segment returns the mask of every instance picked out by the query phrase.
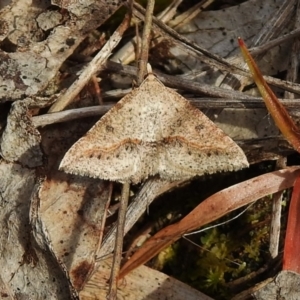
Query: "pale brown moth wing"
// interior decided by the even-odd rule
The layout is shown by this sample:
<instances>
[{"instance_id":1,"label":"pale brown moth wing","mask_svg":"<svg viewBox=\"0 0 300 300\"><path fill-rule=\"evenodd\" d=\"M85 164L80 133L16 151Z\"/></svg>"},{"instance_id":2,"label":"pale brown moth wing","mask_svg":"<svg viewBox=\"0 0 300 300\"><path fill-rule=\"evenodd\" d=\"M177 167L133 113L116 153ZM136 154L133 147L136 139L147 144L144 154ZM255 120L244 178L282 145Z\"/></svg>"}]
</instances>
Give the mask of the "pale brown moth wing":
<instances>
[{"instance_id":1,"label":"pale brown moth wing","mask_svg":"<svg viewBox=\"0 0 300 300\"><path fill-rule=\"evenodd\" d=\"M152 162L154 162L153 151L149 151L143 147L141 151L140 146L130 142L122 144L121 146L109 152L105 152L101 149L94 149L91 151L90 149L82 148L87 142L84 136L75 146L81 147L80 156L75 148L71 148L64 158L60 166L60 169L73 174L92 177L121 182L129 181L135 183L139 183L141 178L146 178L152 173L151 164L145 162L152 158ZM137 168L143 164L150 167L148 168Z\"/></svg>"},{"instance_id":2,"label":"pale brown moth wing","mask_svg":"<svg viewBox=\"0 0 300 300\"><path fill-rule=\"evenodd\" d=\"M122 182L128 181L134 183L141 182L149 176L159 174L161 178L169 180L182 180L207 173L211 174L220 171L232 171L248 166L247 160L242 150L211 121L184 98L174 91L164 86L153 74L149 74L140 87L132 91L121 100L82 138L68 151L61 163L60 168L66 172Z\"/></svg>"},{"instance_id":3,"label":"pale brown moth wing","mask_svg":"<svg viewBox=\"0 0 300 300\"><path fill-rule=\"evenodd\" d=\"M197 175L210 174L222 171L231 171L240 169L248 166L247 160L243 152L231 138L229 137L200 111L189 103L186 99L171 89L165 87L165 102L170 104L168 105L169 119L167 120L168 126L163 126L163 141L161 144L161 155L159 168L159 173L161 177L170 180L187 179Z\"/></svg>"},{"instance_id":4,"label":"pale brown moth wing","mask_svg":"<svg viewBox=\"0 0 300 300\"><path fill-rule=\"evenodd\" d=\"M161 124L158 114L158 107L151 97L152 92L160 88L162 92L164 87L157 81L153 88L149 88L147 77L141 86L131 92L122 99L104 116L92 127L88 133L72 146L63 159L60 165L60 169L70 173L122 182L129 181L133 183L137 183L147 178L148 176L157 174L158 170L159 157L156 142L160 135L161 129L157 130L157 124Z\"/></svg>"}]
</instances>

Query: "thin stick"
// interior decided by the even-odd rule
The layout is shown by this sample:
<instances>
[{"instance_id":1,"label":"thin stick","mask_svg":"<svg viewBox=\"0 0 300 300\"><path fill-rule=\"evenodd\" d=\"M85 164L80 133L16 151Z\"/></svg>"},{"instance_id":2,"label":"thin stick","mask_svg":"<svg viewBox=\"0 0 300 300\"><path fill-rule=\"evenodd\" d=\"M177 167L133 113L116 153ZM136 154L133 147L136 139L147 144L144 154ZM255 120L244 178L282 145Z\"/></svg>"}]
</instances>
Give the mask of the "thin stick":
<instances>
[{"instance_id":1,"label":"thin stick","mask_svg":"<svg viewBox=\"0 0 300 300\"><path fill-rule=\"evenodd\" d=\"M115 244L111 275L110 282L108 297L109 300L113 300L117 298L117 283L120 267L122 256L123 241L124 233L124 229L129 196L130 184L129 182L124 182L122 189L122 194L120 206L118 215L117 228L115 240ZM137 81L139 86L141 84L146 73L146 68L148 60L148 55L150 39L151 30L152 18L154 7L155 0L149 0L147 6L144 26L141 47L141 51L139 63Z\"/></svg>"},{"instance_id":2,"label":"thin stick","mask_svg":"<svg viewBox=\"0 0 300 300\"><path fill-rule=\"evenodd\" d=\"M101 69L108 58L111 54L112 50L117 46L120 41L125 30L129 27L131 14L127 14L121 24L113 34L108 41L90 63L84 70L75 82L71 85L63 96L55 103L52 106L49 110L49 112L57 112L62 110L69 104L70 104L88 82L91 78L94 75Z\"/></svg>"},{"instance_id":3,"label":"thin stick","mask_svg":"<svg viewBox=\"0 0 300 300\"><path fill-rule=\"evenodd\" d=\"M117 281L120 268L122 253L123 242L124 232L124 227L126 218L126 214L128 203L130 187L130 182L125 182L122 187L122 192L119 211L118 215L117 228L116 234L114 251L110 282L108 298L110 300L116 299L117 293Z\"/></svg>"},{"instance_id":4,"label":"thin stick","mask_svg":"<svg viewBox=\"0 0 300 300\"><path fill-rule=\"evenodd\" d=\"M232 64L226 60L221 57L217 56L189 40L176 32L165 24L159 21L157 18L153 17L153 30L158 33L162 35L166 38L170 39L178 43L179 42L183 43L186 51L191 52L198 55L200 60L204 63L223 71L241 75L247 77L251 77L250 73L246 72L248 71ZM270 76L264 76L264 79L270 84L280 87L284 84L284 88L291 92L299 94L300 92L299 85L289 82L284 81ZM145 9L135 2L134 5L134 13L137 18L143 19Z\"/></svg>"},{"instance_id":5,"label":"thin stick","mask_svg":"<svg viewBox=\"0 0 300 300\"><path fill-rule=\"evenodd\" d=\"M107 105L86 107L67 110L60 112L48 114L40 115L32 117L32 122L35 127L39 127L57 123L60 123L74 120L89 117L96 117L100 116L104 114L116 104L114 103L107 103ZM265 108L265 104L263 103L261 98L252 97L247 99L242 99L214 98L188 98L191 102L193 106L195 106L200 109L210 109L231 108L250 109ZM279 99L286 108L290 111L291 115L298 118L299 114L299 106L300 98L291 100L287 99Z\"/></svg>"},{"instance_id":6,"label":"thin stick","mask_svg":"<svg viewBox=\"0 0 300 300\"><path fill-rule=\"evenodd\" d=\"M263 44L262 45L250 48L249 50L252 56L256 56L264 53L271 49L292 39L294 39L300 36L300 28L296 28L296 29L288 33L270 41L268 41Z\"/></svg>"},{"instance_id":7,"label":"thin stick","mask_svg":"<svg viewBox=\"0 0 300 300\"><path fill-rule=\"evenodd\" d=\"M281 221L282 204L283 192L285 191L280 191L278 192L273 194L272 212L272 216L270 228L270 236L269 251L271 255L272 259L278 256L279 243L280 239ZM286 157L282 157L277 160L276 165L276 169L281 169L286 168L287 164L286 163Z\"/></svg>"},{"instance_id":8,"label":"thin stick","mask_svg":"<svg viewBox=\"0 0 300 300\"><path fill-rule=\"evenodd\" d=\"M143 81L146 73L148 60L149 48L149 47L151 35L152 19L155 1L156 0L149 0L147 4L145 19L142 38L140 51L141 50L138 63L138 71L137 82L139 86Z\"/></svg>"},{"instance_id":9,"label":"thin stick","mask_svg":"<svg viewBox=\"0 0 300 300\"><path fill-rule=\"evenodd\" d=\"M171 189L176 188L183 185L185 181L177 181L171 182L166 180L162 180L157 177L149 178L144 184L141 189L138 193L133 199L129 206L127 211L127 215L125 225L125 234L129 231L146 210L149 205L160 195ZM101 262L101 259L109 254L113 251L114 240L116 229L115 227L112 227L106 235L104 239L100 250L97 254L96 260Z\"/></svg>"}]
</instances>

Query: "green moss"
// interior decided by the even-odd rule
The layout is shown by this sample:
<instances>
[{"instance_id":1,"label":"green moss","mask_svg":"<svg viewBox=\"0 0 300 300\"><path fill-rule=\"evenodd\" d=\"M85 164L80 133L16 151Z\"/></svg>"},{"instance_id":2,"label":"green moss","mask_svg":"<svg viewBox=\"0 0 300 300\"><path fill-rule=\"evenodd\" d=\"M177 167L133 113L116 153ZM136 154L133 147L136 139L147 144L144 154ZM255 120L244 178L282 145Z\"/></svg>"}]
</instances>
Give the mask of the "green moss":
<instances>
[{"instance_id":1,"label":"green moss","mask_svg":"<svg viewBox=\"0 0 300 300\"><path fill-rule=\"evenodd\" d=\"M209 295L215 299L231 299L233 294L229 287L231 282L239 278L245 277L257 270L265 264L268 258L269 236L269 230L272 202L271 197L267 197L258 201L243 214L238 218L224 225L216 227L192 236L192 240L198 247L184 239L182 239L167 249L160 255L156 265L161 270ZM240 212L236 211L214 223L216 224L223 222L235 216Z\"/></svg>"}]
</instances>

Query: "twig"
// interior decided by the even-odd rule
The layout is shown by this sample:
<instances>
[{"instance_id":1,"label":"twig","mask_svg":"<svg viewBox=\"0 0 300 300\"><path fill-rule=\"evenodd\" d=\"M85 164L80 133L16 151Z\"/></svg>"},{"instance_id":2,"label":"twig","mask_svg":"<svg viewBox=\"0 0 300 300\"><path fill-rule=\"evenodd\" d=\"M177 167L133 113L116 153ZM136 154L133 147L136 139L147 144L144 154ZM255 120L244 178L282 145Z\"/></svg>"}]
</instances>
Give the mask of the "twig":
<instances>
[{"instance_id":1,"label":"twig","mask_svg":"<svg viewBox=\"0 0 300 300\"><path fill-rule=\"evenodd\" d=\"M278 257L279 242L281 226L281 222L282 200L284 190L279 192L273 194L272 212L272 216L270 228L270 239L269 250L272 258ZM281 157L283 158L278 159L276 163L276 169L281 169L286 167L286 157Z\"/></svg>"},{"instance_id":2,"label":"twig","mask_svg":"<svg viewBox=\"0 0 300 300\"><path fill-rule=\"evenodd\" d=\"M129 231L146 210L147 208L152 202L155 199L160 195L172 189L177 188L182 185L188 181L177 181L171 182L154 177L155 178L149 178L144 184L139 191L136 196L130 204L127 211L126 217L125 230L125 234ZM109 254L113 251L116 230L116 226L115 226L109 230L104 239L100 250L97 254L96 261L101 261L101 258Z\"/></svg>"},{"instance_id":3,"label":"twig","mask_svg":"<svg viewBox=\"0 0 300 300\"><path fill-rule=\"evenodd\" d=\"M203 0L197 3L189 9L181 14L177 16L172 20L169 23L168 21L168 25L174 29L175 29L186 24L190 23L192 19L194 19L198 14L204 10L215 1L213 0Z\"/></svg>"},{"instance_id":4,"label":"twig","mask_svg":"<svg viewBox=\"0 0 300 300\"><path fill-rule=\"evenodd\" d=\"M63 110L68 104L70 104L88 82L94 74L95 75L103 66L103 65L111 54L111 52L117 45L120 41L125 30L129 27L130 21L130 14L127 14L124 18L123 22L121 24L103 47L84 70L75 82L71 85L63 96L55 103L52 106L49 110L49 112L55 112Z\"/></svg>"},{"instance_id":5,"label":"twig","mask_svg":"<svg viewBox=\"0 0 300 300\"><path fill-rule=\"evenodd\" d=\"M32 117L32 120L35 127L39 127L56 123L66 122L69 121L82 118L87 117L97 116L105 114L112 106L112 104L108 105L106 105L98 106L88 107L73 109L68 110L54 113L41 115Z\"/></svg>"},{"instance_id":6,"label":"twig","mask_svg":"<svg viewBox=\"0 0 300 300\"><path fill-rule=\"evenodd\" d=\"M122 192L119 211L118 214L118 218L116 231L116 235L114 251L112 267L110 281L108 299L116 299L117 293L117 279L120 268L121 261L122 255L123 240L124 234L124 229L126 217L126 214L128 203L130 187L130 182L125 182L122 187Z\"/></svg>"},{"instance_id":7,"label":"twig","mask_svg":"<svg viewBox=\"0 0 300 300\"><path fill-rule=\"evenodd\" d=\"M170 87L177 88L190 92L203 94L218 97L228 98L235 99L248 99L254 98L241 92L232 90L226 90L226 89L214 86L208 84L200 83L187 79L181 76L172 76L168 75L155 71L155 73L162 82L166 85ZM264 76L264 79L269 83L282 89L286 90L300 94L300 85L292 82L289 82L268 76ZM136 68L131 66L124 66L114 62L108 61L105 65L107 69L121 74L125 74L135 76ZM247 76L251 77L251 75L247 73L246 77Z\"/></svg>"},{"instance_id":8,"label":"twig","mask_svg":"<svg viewBox=\"0 0 300 300\"><path fill-rule=\"evenodd\" d=\"M252 56L256 56L262 54L271 49L290 40L300 36L300 28L298 28L282 36L267 42L260 46L250 48L249 50Z\"/></svg>"},{"instance_id":9,"label":"twig","mask_svg":"<svg viewBox=\"0 0 300 300\"><path fill-rule=\"evenodd\" d=\"M126 65L135 60L135 58L139 56L135 54L140 52L136 51L140 41L138 32L137 34L136 32L136 36L134 37L129 41L120 49L112 56L111 60L117 62L121 63ZM177 8L183 0L173 0L173 2L163 11L158 14L157 17L159 19L163 22L167 22L173 18L176 13Z\"/></svg>"},{"instance_id":10,"label":"twig","mask_svg":"<svg viewBox=\"0 0 300 300\"><path fill-rule=\"evenodd\" d=\"M216 87L208 84L200 83L187 79L181 76L173 76L164 74L158 71L154 72L162 83L170 87L181 89L185 91L207 95L211 96L227 98L236 99L247 99L254 98L250 96L238 91L230 91L223 88ZM111 70L120 74L125 74L133 76L136 74L136 68L131 66L125 66L118 64L114 62L108 61L106 64L107 69ZM299 90L300 92L300 85Z\"/></svg>"},{"instance_id":11,"label":"twig","mask_svg":"<svg viewBox=\"0 0 300 300\"><path fill-rule=\"evenodd\" d=\"M110 103L105 105L80 108L72 109L55 113L41 115L32 117L32 120L35 127L39 127L57 123L60 123L82 118L88 117L99 116L103 115L116 103ZM239 99L217 98L188 98L194 106L200 109L236 108L248 109L253 108L265 108L265 104L263 102L261 98L252 97L248 99ZM287 99L279 99L287 109L291 110L292 115L300 111L300 99L295 99L291 100Z\"/></svg>"},{"instance_id":12,"label":"twig","mask_svg":"<svg viewBox=\"0 0 300 300\"><path fill-rule=\"evenodd\" d=\"M125 182L122 187L122 194L118 216L115 244L112 267L109 289L108 299L112 300L117 298L117 283L122 257L122 252L124 233L124 229L126 217L126 213L129 199L130 182ZM138 63L138 69L137 82L139 86L143 82L147 64L151 30L152 18L154 8L155 0L149 0L147 6L143 32L141 44L141 48L140 59Z\"/></svg>"},{"instance_id":13,"label":"twig","mask_svg":"<svg viewBox=\"0 0 300 300\"><path fill-rule=\"evenodd\" d=\"M151 37L152 19L155 1L153 0L148 0L146 12L142 38L140 52L138 64L138 68L137 83L139 85L142 83L146 74L148 60L149 50L150 39Z\"/></svg>"}]
</instances>

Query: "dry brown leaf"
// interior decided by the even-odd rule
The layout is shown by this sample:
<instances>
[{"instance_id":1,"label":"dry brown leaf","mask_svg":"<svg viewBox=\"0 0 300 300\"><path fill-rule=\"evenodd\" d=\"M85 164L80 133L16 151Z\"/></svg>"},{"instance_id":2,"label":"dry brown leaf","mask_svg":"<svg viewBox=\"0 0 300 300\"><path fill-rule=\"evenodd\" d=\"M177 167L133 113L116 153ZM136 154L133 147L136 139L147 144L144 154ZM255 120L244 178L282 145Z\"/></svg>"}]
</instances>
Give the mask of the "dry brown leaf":
<instances>
[{"instance_id":1,"label":"dry brown leaf","mask_svg":"<svg viewBox=\"0 0 300 300\"><path fill-rule=\"evenodd\" d=\"M1 27L6 28L0 39L6 40L6 45L11 45L12 49L8 47L8 51L0 50L0 79L1 83L0 88L0 102L5 101L19 99L27 95L35 95L39 92L45 93L44 89L54 77L58 75L58 71L63 63L74 51L79 44L86 36L90 31L100 26L110 15L114 13L119 6L125 2L121 0L111 1L91 1L87 2L75 1L53 1L53 5L63 6L66 10L58 12L53 16L53 8L49 2L42 1L40 5L35 5L33 1L26 2L22 1L14 1L1 7L0 13ZM43 24L45 20L48 20L44 28ZM49 23L49 15L53 20ZM50 27L51 32L48 31Z\"/></svg>"},{"instance_id":2,"label":"dry brown leaf","mask_svg":"<svg viewBox=\"0 0 300 300\"><path fill-rule=\"evenodd\" d=\"M150 300L164 300L168 299L177 300L211 300L213 299L202 293L179 281L160 272L145 266L140 266L125 278L122 282L121 280L118 289L118 299L135 300L145 299ZM83 290L80 294L80 300L105 300L108 289L108 282L110 274L112 260L110 259L104 259L99 262L99 267Z\"/></svg>"},{"instance_id":3,"label":"dry brown leaf","mask_svg":"<svg viewBox=\"0 0 300 300\"><path fill-rule=\"evenodd\" d=\"M240 4L222 9L200 12L197 16L188 23L178 27L176 29L180 34L199 45L207 50L224 58L231 57L239 52L237 45L235 41L238 36L243 36L245 40L251 39L265 26L267 22L279 8L283 1L279 0L270 0L261 2L260 0L249 0ZM191 55L183 45L176 44L168 42L162 42L161 47L157 49L157 53L165 53L167 47L168 55L173 55L174 59L172 67L176 66L182 73L186 73L192 77L196 77L196 81L212 84L214 85L221 75L218 71L210 69L207 72L207 66L202 63L196 55ZM285 70L287 63L287 52L290 46L286 44L281 47L277 47L268 52L262 63L262 69L265 74L279 70Z\"/></svg>"},{"instance_id":4,"label":"dry brown leaf","mask_svg":"<svg viewBox=\"0 0 300 300\"><path fill-rule=\"evenodd\" d=\"M39 216L43 225L47 231L55 257L66 265L71 281L76 290L80 290L94 267L96 252L101 244L104 223L106 218L106 209L107 203L110 199L110 186L108 182L104 182L100 180L68 175L62 172L58 171L58 165L62 156L76 138L76 134L80 129L80 124L69 124L64 127L60 126L52 126L43 130L43 135L42 145L48 160L46 167L47 178L43 180L39 188L38 196L40 204Z\"/></svg>"},{"instance_id":5,"label":"dry brown leaf","mask_svg":"<svg viewBox=\"0 0 300 300\"><path fill-rule=\"evenodd\" d=\"M19 164L9 163L0 160L0 207L0 266L0 299L59 299L63 300L68 299L72 299L67 278L60 266L48 250L48 244L41 245L38 241L32 234L31 220L29 219L30 199L34 188L36 177L35 170L22 167Z\"/></svg>"},{"instance_id":6,"label":"dry brown leaf","mask_svg":"<svg viewBox=\"0 0 300 300\"><path fill-rule=\"evenodd\" d=\"M75 176L72 177L58 172L52 174L51 178L47 178L42 184L39 191L40 209L40 217L48 233L51 244L55 255L57 259L65 264L69 274L71 282L76 290L81 290L85 282L94 268L96 252L100 246L103 229L103 221L105 221L106 211L106 204L109 199L109 191L108 184L101 181L87 178L83 179Z\"/></svg>"}]
</instances>

